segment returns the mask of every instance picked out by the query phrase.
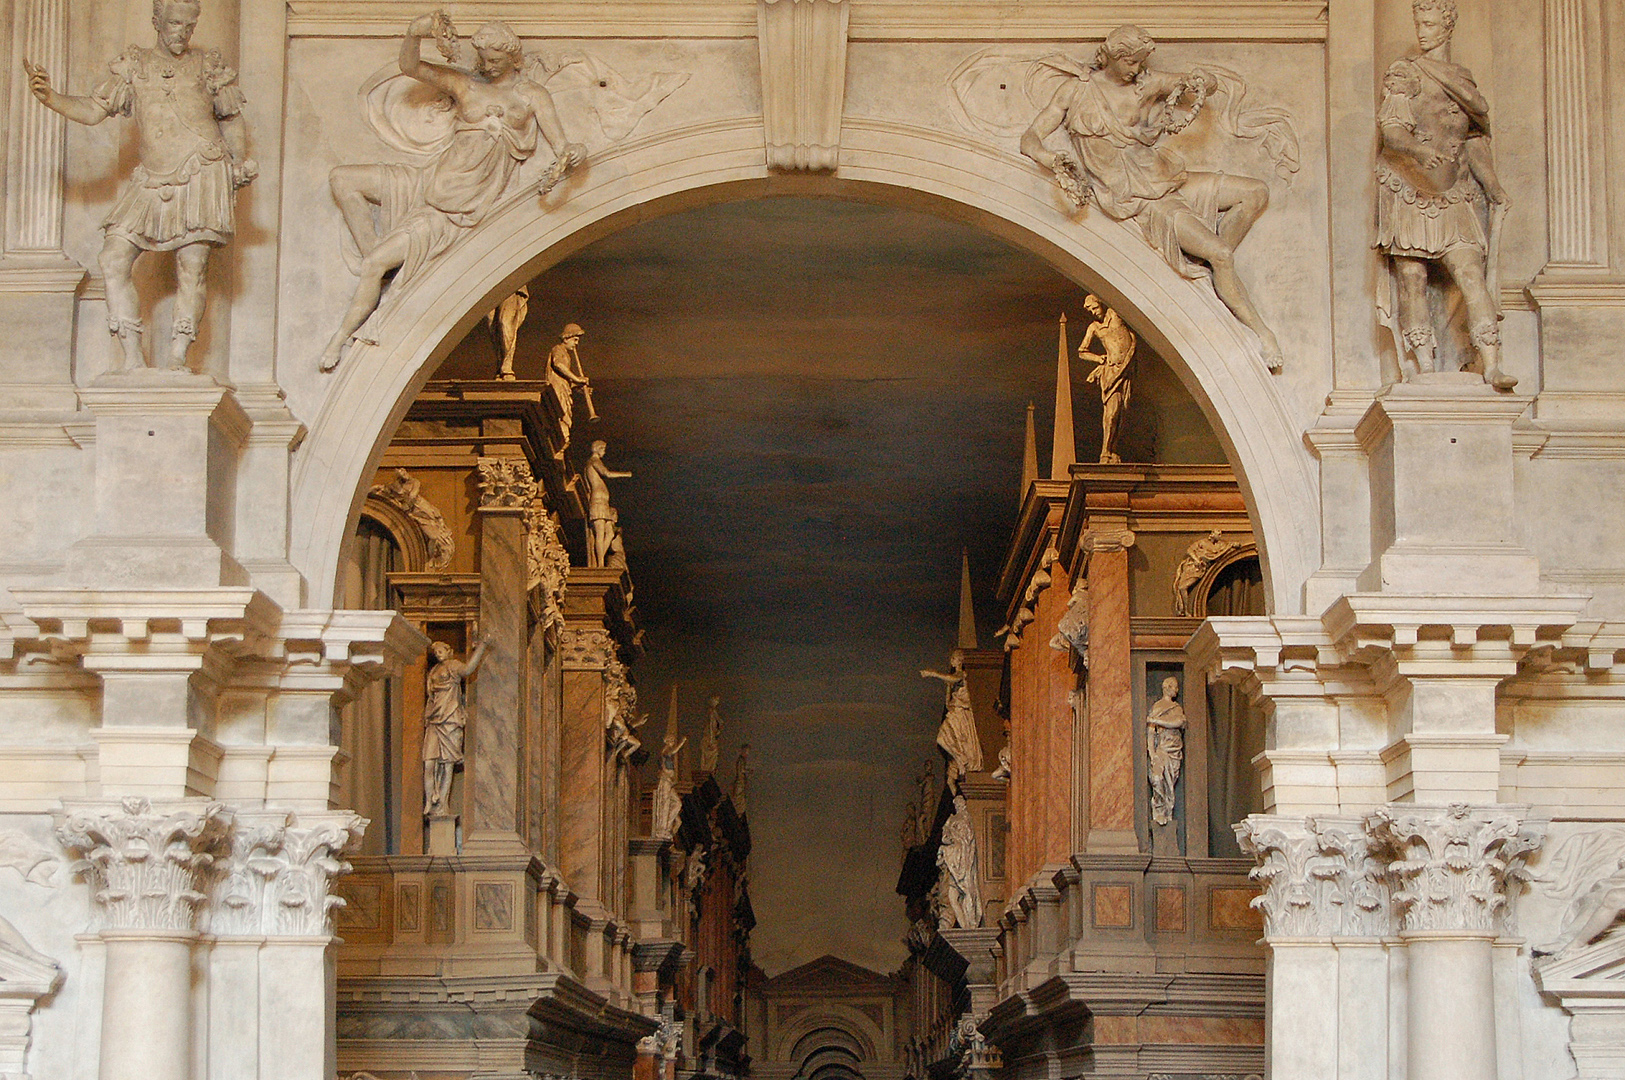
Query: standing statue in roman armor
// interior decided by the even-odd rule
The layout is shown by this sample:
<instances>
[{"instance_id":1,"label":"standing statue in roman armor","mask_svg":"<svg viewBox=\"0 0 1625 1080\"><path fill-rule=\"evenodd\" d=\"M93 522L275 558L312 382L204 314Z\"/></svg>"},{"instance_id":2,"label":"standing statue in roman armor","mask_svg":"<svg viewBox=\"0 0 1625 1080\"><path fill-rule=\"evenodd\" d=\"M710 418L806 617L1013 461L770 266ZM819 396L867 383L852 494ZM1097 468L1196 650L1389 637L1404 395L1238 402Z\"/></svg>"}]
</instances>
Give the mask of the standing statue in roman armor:
<instances>
[{"instance_id":1,"label":"standing statue in roman armor","mask_svg":"<svg viewBox=\"0 0 1625 1080\"><path fill-rule=\"evenodd\" d=\"M1390 323L1396 327L1402 369L1407 378L1437 370L1438 337L1429 299L1429 270L1440 265L1460 291L1467 313L1467 327L1475 357L1465 367L1476 368L1496 390L1511 390L1518 381L1500 370L1500 312L1496 274L1501 224L1510 202L1495 173L1487 104L1468 69L1450 60L1450 42L1457 15L1455 0L1412 0L1420 53L1392 63L1383 80L1383 96L1378 116L1381 140L1378 161L1377 248L1389 257L1396 302Z\"/></svg>"},{"instance_id":2,"label":"standing statue in roman armor","mask_svg":"<svg viewBox=\"0 0 1625 1080\"><path fill-rule=\"evenodd\" d=\"M234 72L216 51L190 48L200 13L198 0L155 0L153 10L157 48L131 47L108 65L108 76L87 97L62 94L53 89L47 72L27 60L23 61L32 95L46 107L80 124L95 125L116 114L135 118L139 134L139 163L103 224L105 240L98 262L105 278L109 328L121 345L114 369L146 367L139 299L132 277L134 262L145 251L174 251L177 284L172 321L169 368L184 369L204 311L207 267L211 249L228 243L234 232L235 191L257 177L257 165L246 155L246 135L241 115L245 102Z\"/></svg>"}]
</instances>

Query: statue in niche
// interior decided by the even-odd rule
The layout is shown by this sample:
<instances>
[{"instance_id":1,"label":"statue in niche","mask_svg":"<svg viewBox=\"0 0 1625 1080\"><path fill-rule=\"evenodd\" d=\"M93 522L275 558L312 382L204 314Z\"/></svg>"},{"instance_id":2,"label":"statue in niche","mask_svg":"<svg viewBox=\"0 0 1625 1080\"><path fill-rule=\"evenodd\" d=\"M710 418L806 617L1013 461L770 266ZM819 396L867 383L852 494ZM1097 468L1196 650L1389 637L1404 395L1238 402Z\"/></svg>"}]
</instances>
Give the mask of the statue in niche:
<instances>
[{"instance_id":1,"label":"statue in niche","mask_svg":"<svg viewBox=\"0 0 1625 1080\"><path fill-rule=\"evenodd\" d=\"M652 800L652 835L659 839L669 839L675 836L679 825L681 813L681 800L676 790L677 771L679 754L687 741L686 736L679 740L675 730L668 725L659 756L659 772Z\"/></svg>"},{"instance_id":2,"label":"statue in niche","mask_svg":"<svg viewBox=\"0 0 1625 1080\"><path fill-rule=\"evenodd\" d=\"M443 570L450 565L455 551L455 540L440 511L421 494L421 482L402 469L396 468L394 480L387 484L374 486L368 491L370 495L391 503L407 515L422 531L427 549L426 570Z\"/></svg>"},{"instance_id":3,"label":"statue in niche","mask_svg":"<svg viewBox=\"0 0 1625 1080\"><path fill-rule=\"evenodd\" d=\"M720 736L723 724L719 709L720 696L714 695L709 698L707 722L702 734L700 750L700 768L702 772L714 773L718 762Z\"/></svg>"},{"instance_id":4,"label":"statue in niche","mask_svg":"<svg viewBox=\"0 0 1625 1080\"><path fill-rule=\"evenodd\" d=\"M1191 544L1175 572L1172 588L1174 614L1181 617L1194 617L1197 608L1194 590L1214 563L1238 549L1241 545L1237 542L1224 539L1222 532L1216 529Z\"/></svg>"},{"instance_id":5,"label":"statue in niche","mask_svg":"<svg viewBox=\"0 0 1625 1080\"><path fill-rule=\"evenodd\" d=\"M1152 820L1157 825L1166 827L1173 819L1177 788L1184 756L1184 732L1187 726L1187 718L1178 699L1180 690L1178 678L1170 676L1162 681L1162 696L1149 710L1145 719Z\"/></svg>"},{"instance_id":6,"label":"statue in niche","mask_svg":"<svg viewBox=\"0 0 1625 1080\"><path fill-rule=\"evenodd\" d=\"M1281 169L1297 170L1296 138L1283 111L1276 109L1240 110L1245 84L1236 74L1209 66L1183 73L1152 70L1147 65L1156 42L1141 28L1127 24L1109 33L1086 70L1067 57L1050 57L1038 63L1067 75L1021 138L1021 152L1052 172L1063 193L1079 209L1091 202L1114 221L1136 221L1145 240L1184 276L1195 280L1209 273L1217 296L1258 338L1268 370L1279 373L1283 357L1274 333L1258 313L1235 267L1234 252L1269 204L1269 187L1261 180L1219 172L1188 170L1182 158L1161 143L1189 126L1211 96L1224 95L1232 102L1219 119L1230 135L1262 139ZM1051 150L1044 142L1063 127L1071 149Z\"/></svg>"},{"instance_id":7,"label":"statue in niche","mask_svg":"<svg viewBox=\"0 0 1625 1080\"><path fill-rule=\"evenodd\" d=\"M743 817L748 813L748 800L749 778L752 768L749 761L750 745L746 743L741 746L736 762L730 797L738 814Z\"/></svg>"},{"instance_id":8,"label":"statue in niche","mask_svg":"<svg viewBox=\"0 0 1625 1080\"><path fill-rule=\"evenodd\" d=\"M591 385L581 365L578 350L579 342L584 332L581 326L570 322L562 329L560 342L552 347L549 355L546 377L561 407L560 429L561 433L560 455L569 444L573 420L573 404L576 391L580 390L586 409L586 416L589 421L598 421L598 416L594 407Z\"/></svg>"},{"instance_id":9,"label":"statue in niche","mask_svg":"<svg viewBox=\"0 0 1625 1080\"><path fill-rule=\"evenodd\" d=\"M259 168L246 153L246 131L240 114L245 104L235 73L215 50L192 49L190 43L201 11L197 0L153 0L157 48L132 47L108 65L109 75L88 96L70 96L53 90L47 71L24 59L30 91L41 104L75 122L93 126L114 115L134 116L139 134L139 163L102 226L105 238L98 262L105 279L110 330L121 346L113 370L147 367L139 300L132 277L134 262L145 251L174 251L177 284L172 319L169 368L183 371L204 310L207 266L211 249L225 245L233 237L236 190L256 178Z\"/></svg>"},{"instance_id":10,"label":"statue in niche","mask_svg":"<svg viewBox=\"0 0 1625 1080\"><path fill-rule=\"evenodd\" d=\"M1487 104L1468 69L1450 61L1450 42L1457 15L1455 0L1413 0L1412 6L1420 53L1392 63L1385 76L1379 114L1377 248L1389 257L1397 310L1387 321L1395 327L1402 370L1407 379L1437 370L1438 338L1428 296L1429 266L1441 265L1459 291L1467 311L1467 328L1476 357L1471 364L1495 390L1511 390L1518 380L1501 372L1497 267L1501 225L1510 202L1495 173Z\"/></svg>"},{"instance_id":11,"label":"statue in niche","mask_svg":"<svg viewBox=\"0 0 1625 1080\"><path fill-rule=\"evenodd\" d=\"M608 445L602 440L595 440L591 446L591 456L582 473L588 489L588 566L605 566L619 517L610 505L607 480L629 478L633 475L628 471L609 470L603 459Z\"/></svg>"},{"instance_id":12,"label":"statue in niche","mask_svg":"<svg viewBox=\"0 0 1625 1080\"><path fill-rule=\"evenodd\" d=\"M396 285L409 279L467 230L479 224L499 202L520 166L536 153L538 132L553 151L559 176L585 160L586 148L566 139L550 93L524 70L522 42L506 24L492 21L479 29L470 40L478 60L472 71L450 64L460 54L456 30L443 10L415 18L407 29L398 60L400 72L449 98L456 124L427 165L370 164L337 166L329 175L332 193L361 256L357 291L320 360L323 372L335 369L347 344L379 305L386 276L394 272ZM426 63L420 52L423 40L433 38L447 64Z\"/></svg>"},{"instance_id":13,"label":"statue in niche","mask_svg":"<svg viewBox=\"0 0 1625 1080\"><path fill-rule=\"evenodd\" d=\"M486 653L487 642L483 640L466 663L455 658L453 647L445 642L434 642L429 651L435 662L427 672L424 714L424 817L431 818L450 817L448 803L454 772L464 762L464 741L467 722L466 703L466 681L476 675Z\"/></svg>"},{"instance_id":14,"label":"statue in niche","mask_svg":"<svg viewBox=\"0 0 1625 1080\"><path fill-rule=\"evenodd\" d=\"M499 381L514 381L516 377L513 367L516 352L519 331L528 314L529 286L521 287L503 301L486 316L487 329L490 334L493 346L499 357Z\"/></svg>"},{"instance_id":15,"label":"statue in niche","mask_svg":"<svg viewBox=\"0 0 1625 1080\"><path fill-rule=\"evenodd\" d=\"M982 755L963 662L963 650L955 649L950 656L949 673L921 670L921 677L940 680L946 684L946 698L943 717L936 739L937 744L949 757L947 784L957 790L958 780L969 772L980 770L983 766Z\"/></svg>"},{"instance_id":16,"label":"statue in niche","mask_svg":"<svg viewBox=\"0 0 1625 1080\"><path fill-rule=\"evenodd\" d=\"M947 912L951 915L953 926L967 929L980 927L984 921L979 886L979 859L975 833L965 797L957 794L954 799L954 812L944 823L941 842L937 852L937 864L946 883L945 895Z\"/></svg>"},{"instance_id":17,"label":"statue in niche","mask_svg":"<svg viewBox=\"0 0 1625 1080\"><path fill-rule=\"evenodd\" d=\"M1116 451L1122 414L1130 401L1131 387L1130 370L1137 343L1136 336L1115 311L1091 294L1085 297L1085 306L1093 318L1078 349L1079 358L1097 365L1086 375L1086 381L1098 383L1102 404L1102 440L1099 463L1121 463L1121 457ZM1088 346L1097 341L1103 352L1095 354Z\"/></svg>"},{"instance_id":18,"label":"statue in niche","mask_svg":"<svg viewBox=\"0 0 1625 1080\"><path fill-rule=\"evenodd\" d=\"M989 777L993 780L1008 783L1012 776L1011 753L1008 726L1005 731L1005 744L998 753L998 764Z\"/></svg>"}]
</instances>

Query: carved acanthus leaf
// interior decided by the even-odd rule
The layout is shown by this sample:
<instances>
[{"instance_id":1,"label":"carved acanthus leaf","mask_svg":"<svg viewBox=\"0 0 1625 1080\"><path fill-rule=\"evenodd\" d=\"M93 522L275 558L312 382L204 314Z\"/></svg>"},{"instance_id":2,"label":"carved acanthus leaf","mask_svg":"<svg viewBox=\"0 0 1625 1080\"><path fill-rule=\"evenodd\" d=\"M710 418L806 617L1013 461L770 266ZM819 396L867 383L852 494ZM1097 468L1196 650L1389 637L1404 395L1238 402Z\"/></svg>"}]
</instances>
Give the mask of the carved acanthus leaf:
<instances>
[{"instance_id":1,"label":"carved acanthus leaf","mask_svg":"<svg viewBox=\"0 0 1625 1080\"><path fill-rule=\"evenodd\" d=\"M1447 930L1499 933L1509 892L1527 878L1522 865L1544 839L1544 825L1526 820L1517 809L1475 808L1458 804L1445 808L1402 811L1392 808L1375 811L1367 820L1367 829L1376 841L1386 847L1394 886L1393 901L1404 931Z\"/></svg>"},{"instance_id":2,"label":"carved acanthus leaf","mask_svg":"<svg viewBox=\"0 0 1625 1080\"><path fill-rule=\"evenodd\" d=\"M195 930L195 915L214 874L216 860L230 853L231 814L220 804L181 803L158 809L144 797L129 797L116 807L106 805L71 808L56 830L63 847L82 856L73 868L87 879L109 929L164 930Z\"/></svg>"},{"instance_id":3,"label":"carved acanthus leaf","mask_svg":"<svg viewBox=\"0 0 1625 1080\"><path fill-rule=\"evenodd\" d=\"M513 457L481 457L477 461L481 494L480 508L484 510L497 509L526 509L530 507L537 493L537 484L525 459Z\"/></svg>"}]
</instances>

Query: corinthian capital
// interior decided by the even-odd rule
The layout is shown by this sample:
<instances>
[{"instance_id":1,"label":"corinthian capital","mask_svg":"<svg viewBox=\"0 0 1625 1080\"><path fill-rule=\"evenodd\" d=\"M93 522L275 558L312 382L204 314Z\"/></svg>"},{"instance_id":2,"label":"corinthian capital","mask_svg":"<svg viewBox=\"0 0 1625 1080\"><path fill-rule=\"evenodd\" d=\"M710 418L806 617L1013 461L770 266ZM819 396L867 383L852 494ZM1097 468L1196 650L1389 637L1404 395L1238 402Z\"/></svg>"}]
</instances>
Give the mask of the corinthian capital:
<instances>
[{"instance_id":1,"label":"corinthian capital","mask_svg":"<svg viewBox=\"0 0 1625 1080\"><path fill-rule=\"evenodd\" d=\"M1457 804L1447 807L1404 810L1392 806L1375 812L1367 818L1367 830L1388 849L1395 904L1404 931L1467 931L1494 935L1500 932L1501 914L1507 903L1509 893L1524 877L1523 864L1544 840L1544 823L1527 821L1521 807L1473 807Z\"/></svg>"},{"instance_id":2,"label":"corinthian capital","mask_svg":"<svg viewBox=\"0 0 1625 1080\"><path fill-rule=\"evenodd\" d=\"M210 929L218 934L314 937L332 934L331 913L345 902L330 892L333 880L351 868L340 856L358 843L368 821L350 813L309 815L301 819L273 813L241 816L232 838L232 851L212 897Z\"/></svg>"},{"instance_id":3,"label":"corinthian capital","mask_svg":"<svg viewBox=\"0 0 1625 1080\"><path fill-rule=\"evenodd\" d=\"M233 819L225 807L215 803L178 802L155 808L146 798L130 797L117 804L82 804L69 808L56 830L63 847L82 856L73 869L85 877L103 914L107 930L189 931L195 929L195 913L213 876L215 860L230 853L228 834Z\"/></svg>"},{"instance_id":4,"label":"corinthian capital","mask_svg":"<svg viewBox=\"0 0 1625 1080\"><path fill-rule=\"evenodd\" d=\"M1235 827L1242 848L1260 863L1248 876L1264 885L1264 891L1253 902L1265 916L1266 935L1272 939L1296 937L1382 937L1391 931L1385 869L1379 851L1359 820L1253 815Z\"/></svg>"},{"instance_id":5,"label":"corinthian capital","mask_svg":"<svg viewBox=\"0 0 1625 1080\"><path fill-rule=\"evenodd\" d=\"M531 505L537 492L537 484L525 459L510 457L480 457L477 462L481 495L480 510L525 510Z\"/></svg>"}]
</instances>

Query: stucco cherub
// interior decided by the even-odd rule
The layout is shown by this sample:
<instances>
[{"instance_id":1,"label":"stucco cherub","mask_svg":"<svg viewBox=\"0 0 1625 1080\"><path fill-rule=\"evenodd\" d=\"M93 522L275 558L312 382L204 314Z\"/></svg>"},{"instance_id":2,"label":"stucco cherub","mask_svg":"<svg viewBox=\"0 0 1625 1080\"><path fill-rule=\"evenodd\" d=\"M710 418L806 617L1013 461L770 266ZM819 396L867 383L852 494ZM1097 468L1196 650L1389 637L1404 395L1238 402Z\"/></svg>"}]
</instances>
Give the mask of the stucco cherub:
<instances>
[{"instance_id":1,"label":"stucco cherub","mask_svg":"<svg viewBox=\"0 0 1625 1080\"><path fill-rule=\"evenodd\" d=\"M174 251L177 284L172 321L169 367L184 370L204 310L208 259L213 248L225 245L234 234L235 191L255 179L259 168L246 153L246 135L241 115L245 102L233 72L215 50L192 49L191 42L201 10L198 0L153 0L156 48L131 47L108 65L108 76L86 96L65 95L52 88L48 72L24 60L30 91L41 104L75 122L93 126L114 115L133 116L139 132L137 167L102 225L105 238L98 262L105 279L110 331L121 345L114 369L147 367L139 298L131 275L136 258L148 251Z\"/></svg>"}]
</instances>

